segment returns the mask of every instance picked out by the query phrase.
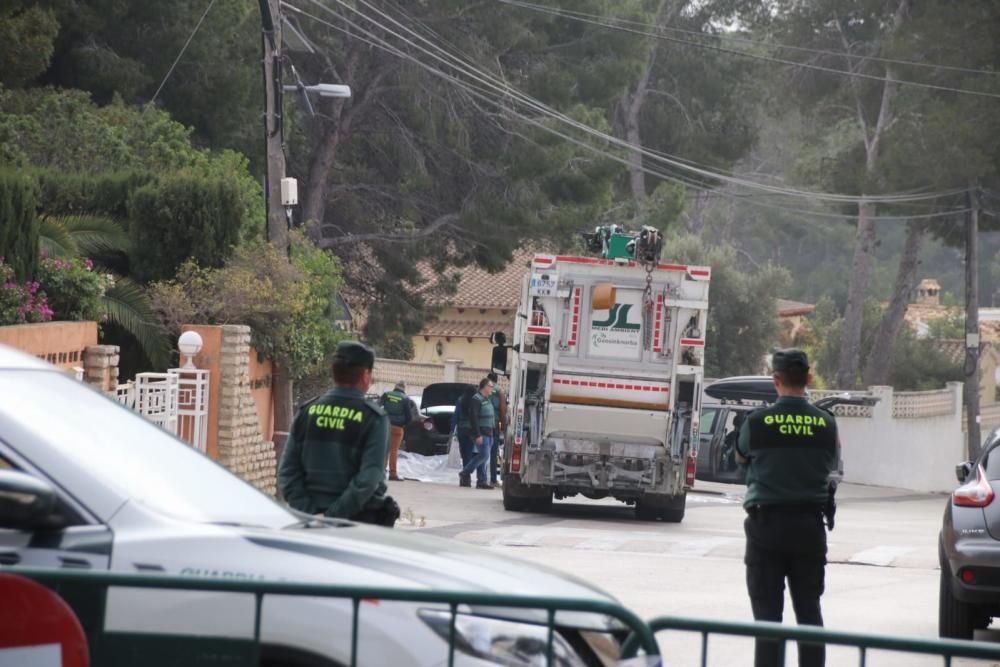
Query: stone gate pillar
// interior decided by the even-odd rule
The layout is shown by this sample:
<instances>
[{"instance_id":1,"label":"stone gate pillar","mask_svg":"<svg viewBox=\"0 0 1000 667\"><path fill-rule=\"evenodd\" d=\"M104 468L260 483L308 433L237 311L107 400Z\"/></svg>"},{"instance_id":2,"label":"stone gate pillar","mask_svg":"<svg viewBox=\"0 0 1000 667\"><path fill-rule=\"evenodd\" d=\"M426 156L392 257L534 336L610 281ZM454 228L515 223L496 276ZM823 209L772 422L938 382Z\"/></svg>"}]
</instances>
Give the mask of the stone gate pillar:
<instances>
[{"instance_id":1,"label":"stone gate pillar","mask_svg":"<svg viewBox=\"0 0 1000 667\"><path fill-rule=\"evenodd\" d=\"M255 394L261 394L257 382L251 375L251 360L250 327L243 325L226 325L218 326L186 325L182 329L196 331L202 336L204 345L201 353L195 356L196 367L210 370L209 411L207 453L236 474L266 493L276 495L276 459L274 445L271 440L269 392L266 399L255 400ZM267 405L258 410L258 400L265 401Z\"/></svg>"}]
</instances>

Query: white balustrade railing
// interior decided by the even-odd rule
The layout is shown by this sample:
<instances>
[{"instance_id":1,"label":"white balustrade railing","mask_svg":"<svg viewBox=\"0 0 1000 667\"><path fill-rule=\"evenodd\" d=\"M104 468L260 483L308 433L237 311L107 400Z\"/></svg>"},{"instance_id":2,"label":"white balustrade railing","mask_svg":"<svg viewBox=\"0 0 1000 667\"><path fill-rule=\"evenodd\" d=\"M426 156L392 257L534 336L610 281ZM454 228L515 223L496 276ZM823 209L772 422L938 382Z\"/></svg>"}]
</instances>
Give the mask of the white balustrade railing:
<instances>
[{"instance_id":1,"label":"white balustrade railing","mask_svg":"<svg viewBox=\"0 0 1000 667\"><path fill-rule=\"evenodd\" d=\"M165 373L139 373L133 381L119 385L111 396L123 405L137 412L152 422L183 439L202 452L206 451L207 437L210 371L197 369L170 369Z\"/></svg>"}]
</instances>

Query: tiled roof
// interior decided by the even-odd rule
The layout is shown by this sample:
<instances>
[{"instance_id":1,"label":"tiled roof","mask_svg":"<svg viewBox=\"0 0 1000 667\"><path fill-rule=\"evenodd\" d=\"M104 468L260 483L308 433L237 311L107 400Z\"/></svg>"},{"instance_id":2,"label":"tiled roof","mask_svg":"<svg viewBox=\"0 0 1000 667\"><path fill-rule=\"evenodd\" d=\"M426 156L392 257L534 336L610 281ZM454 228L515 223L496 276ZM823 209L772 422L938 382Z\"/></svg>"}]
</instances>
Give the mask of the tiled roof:
<instances>
[{"instance_id":1,"label":"tiled roof","mask_svg":"<svg viewBox=\"0 0 1000 667\"><path fill-rule=\"evenodd\" d=\"M510 318L500 321L477 321L439 320L427 323L421 331L421 335L428 336L487 338L494 332L502 331L509 336L512 335L513 323L513 314Z\"/></svg>"},{"instance_id":2,"label":"tiled roof","mask_svg":"<svg viewBox=\"0 0 1000 667\"><path fill-rule=\"evenodd\" d=\"M905 319L911 323L918 321L926 322L951 316L961 312L960 308L934 304L909 303L905 315Z\"/></svg>"},{"instance_id":3,"label":"tiled roof","mask_svg":"<svg viewBox=\"0 0 1000 667\"><path fill-rule=\"evenodd\" d=\"M932 346L953 362L957 364L964 364L966 354L965 341L961 339L933 339ZM996 355L996 351L992 343L988 341L984 341L980 343L980 357L988 355Z\"/></svg>"},{"instance_id":4,"label":"tiled roof","mask_svg":"<svg viewBox=\"0 0 1000 667\"><path fill-rule=\"evenodd\" d=\"M815 305L784 299L776 299L778 312L779 316L789 316L804 315L812 313L815 309Z\"/></svg>"},{"instance_id":5,"label":"tiled roof","mask_svg":"<svg viewBox=\"0 0 1000 667\"><path fill-rule=\"evenodd\" d=\"M460 277L457 291L454 295L442 298L436 302L442 305L448 305L458 308L489 308L514 309L519 304L521 281L528 268L531 258L539 250L529 249L519 249L513 253L512 261L503 269L495 274L474 266L454 270ZM429 282L435 282L438 276L430 266L422 266L421 271Z\"/></svg>"}]
</instances>

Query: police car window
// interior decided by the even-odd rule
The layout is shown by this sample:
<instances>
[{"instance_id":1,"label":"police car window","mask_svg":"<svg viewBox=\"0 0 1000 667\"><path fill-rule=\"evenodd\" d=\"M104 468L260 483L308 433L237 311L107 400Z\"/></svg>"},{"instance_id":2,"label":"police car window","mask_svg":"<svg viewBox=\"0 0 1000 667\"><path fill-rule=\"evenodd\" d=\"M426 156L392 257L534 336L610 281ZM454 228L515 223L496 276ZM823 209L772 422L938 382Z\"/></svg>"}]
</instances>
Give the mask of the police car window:
<instances>
[{"instance_id":1,"label":"police car window","mask_svg":"<svg viewBox=\"0 0 1000 667\"><path fill-rule=\"evenodd\" d=\"M28 434L28 443L9 442L11 446L84 504L88 488L104 488L163 514L193 521L245 523L278 527L294 523L296 517L269 498L159 427L74 379L52 372L0 373L0 416Z\"/></svg>"},{"instance_id":2,"label":"police car window","mask_svg":"<svg viewBox=\"0 0 1000 667\"><path fill-rule=\"evenodd\" d=\"M7 460L0 454L0 470L14 470L17 468Z\"/></svg>"}]
</instances>

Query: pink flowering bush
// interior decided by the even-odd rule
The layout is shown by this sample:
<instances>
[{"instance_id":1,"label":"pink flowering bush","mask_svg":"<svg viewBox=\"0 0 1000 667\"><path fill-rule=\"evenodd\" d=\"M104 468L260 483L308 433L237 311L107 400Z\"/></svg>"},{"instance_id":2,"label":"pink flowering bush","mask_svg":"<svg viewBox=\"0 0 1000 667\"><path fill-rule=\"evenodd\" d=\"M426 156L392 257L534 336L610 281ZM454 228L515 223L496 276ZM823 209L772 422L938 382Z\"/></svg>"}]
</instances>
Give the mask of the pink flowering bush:
<instances>
[{"instance_id":1,"label":"pink flowering bush","mask_svg":"<svg viewBox=\"0 0 1000 667\"><path fill-rule=\"evenodd\" d=\"M14 282L14 272L12 267L4 263L0 257L0 325L5 325L44 322L52 319L54 313L48 302L47 296L38 281L34 281L21 284Z\"/></svg>"},{"instance_id":2,"label":"pink flowering bush","mask_svg":"<svg viewBox=\"0 0 1000 667\"><path fill-rule=\"evenodd\" d=\"M76 321L89 320L102 320L106 314L106 307L104 297L107 290L113 283L113 277L109 274L102 274L96 271L90 259L71 258L73 259L42 258L36 277L44 290L55 319Z\"/></svg>"}]
</instances>

